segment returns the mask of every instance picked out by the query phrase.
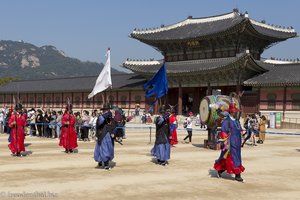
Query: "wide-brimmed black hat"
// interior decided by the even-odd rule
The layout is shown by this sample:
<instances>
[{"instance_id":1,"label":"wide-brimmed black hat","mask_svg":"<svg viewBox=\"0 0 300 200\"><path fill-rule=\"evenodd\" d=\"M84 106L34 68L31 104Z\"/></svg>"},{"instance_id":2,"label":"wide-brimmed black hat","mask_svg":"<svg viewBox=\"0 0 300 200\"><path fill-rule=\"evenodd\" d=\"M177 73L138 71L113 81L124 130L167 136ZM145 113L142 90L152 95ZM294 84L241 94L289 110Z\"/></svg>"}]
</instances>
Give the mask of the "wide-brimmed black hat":
<instances>
[{"instance_id":1,"label":"wide-brimmed black hat","mask_svg":"<svg viewBox=\"0 0 300 200\"><path fill-rule=\"evenodd\" d=\"M164 105L162 105L159 110L159 113L165 113L166 111L166 106Z\"/></svg>"},{"instance_id":2,"label":"wide-brimmed black hat","mask_svg":"<svg viewBox=\"0 0 300 200\"><path fill-rule=\"evenodd\" d=\"M17 103L15 106L15 110L21 110L23 107L21 103Z\"/></svg>"},{"instance_id":3,"label":"wide-brimmed black hat","mask_svg":"<svg viewBox=\"0 0 300 200\"><path fill-rule=\"evenodd\" d=\"M107 103L105 103L101 109L102 110L110 110L112 108L111 104Z\"/></svg>"}]
</instances>

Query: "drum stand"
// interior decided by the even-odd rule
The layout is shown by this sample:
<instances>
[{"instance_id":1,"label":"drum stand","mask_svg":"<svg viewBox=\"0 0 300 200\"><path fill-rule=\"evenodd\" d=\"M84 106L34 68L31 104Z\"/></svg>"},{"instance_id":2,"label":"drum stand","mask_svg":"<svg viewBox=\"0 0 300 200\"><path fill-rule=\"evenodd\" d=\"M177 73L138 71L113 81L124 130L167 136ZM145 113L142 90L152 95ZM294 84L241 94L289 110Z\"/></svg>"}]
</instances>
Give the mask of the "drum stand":
<instances>
[{"instance_id":1,"label":"drum stand","mask_svg":"<svg viewBox=\"0 0 300 200\"><path fill-rule=\"evenodd\" d=\"M220 128L219 127L215 128L208 127L207 129L208 133L208 139L205 139L204 142L204 148L206 148L216 150L220 150L220 148L221 148L219 143L217 143L217 134L219 130L220 132Z\"/></svg>"}]
</instances>

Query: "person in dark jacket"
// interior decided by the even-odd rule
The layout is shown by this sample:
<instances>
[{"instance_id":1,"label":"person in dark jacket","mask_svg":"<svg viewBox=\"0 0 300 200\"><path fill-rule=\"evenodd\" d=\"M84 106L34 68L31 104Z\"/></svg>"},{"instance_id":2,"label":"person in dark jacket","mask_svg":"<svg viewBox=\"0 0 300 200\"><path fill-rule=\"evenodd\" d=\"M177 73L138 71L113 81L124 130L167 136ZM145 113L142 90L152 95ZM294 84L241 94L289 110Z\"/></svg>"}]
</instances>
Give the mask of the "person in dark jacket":
<instances>
[{"instance_id":1,"label":"person in dark jacket","mask_svg":"<svg viewBox=\"0 0 300 200\"><path fill-rule=\"evenodd\" d=\"M43 122L43 117L42 113L43 114L42 110L38 109L37 111L38 113L36 117L36 124L38 132L38 136L40 137L44 136L43 129L43 124L42 126Z\"/></svg>"},{"instance_id":2,"label":"person in dark jacket","mask_svg":"<svg viewBox=\"0 0 300 200\"><path fill-rule=\"evenodd\" d=\"M170 159L170 145L169 141L170 133L170 127L169 122L168 115L166 112L164 104L160 109L160 116L157 117L155 122L156 126L156 137L154 146L151 151L151 155L152 155L157 159L157 163L160 165L164 166L168 164L168 160Z\"/></svg>"},{"instance_id":3,"label":"person in dark jacket","mask_svg":"<svg viewBox=\"0 0 300 200\"><path fill-rule=\"evenodd\" d=\"M99 163L98 164L97 168L101 168L104 167L104 169L109 170L112 168L109 166L109 162L113 160L114 156L114 127L112 122L113 118L112 113L110 110L110 106L109 104L105 104L102 109L104 113L100 115L97 120L96 125L96 131L97 139L94 152L94 160Z\"/></svg>"}]
</instances>

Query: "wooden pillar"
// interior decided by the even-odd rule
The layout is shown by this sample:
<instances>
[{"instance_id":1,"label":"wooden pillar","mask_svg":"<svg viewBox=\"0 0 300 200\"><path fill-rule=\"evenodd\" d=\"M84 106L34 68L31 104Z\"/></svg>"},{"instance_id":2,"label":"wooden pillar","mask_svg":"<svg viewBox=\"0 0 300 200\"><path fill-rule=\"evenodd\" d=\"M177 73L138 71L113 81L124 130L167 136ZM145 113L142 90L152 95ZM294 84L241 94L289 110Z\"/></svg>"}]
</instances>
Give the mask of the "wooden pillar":
<instances>
[{"instance_id":1,"label":"wooden pillar","mask_svg":"<svg viewBox=\"0 0 300 200\"><path fill-rule=\"evenodd\" d=\"M157 114L159 109L159 105L158 101L156 101L154 111L155 114Z\"/></svg>"},{"instance_id":2,"label":"wooden pillar","mask_svg":"<svg viewBox=\"0 0 300 200\"><path fill-rule=\"evenodd\" d=\"M14 108L15 105L13 105L13 94L10 94L10 108Z\"/></svg>"},{"instance_id":3,"label":"wooden pillar","mask_svg":"<svg viewBox=\"0 0 300 200\"><path fill-rule=\"evenodd\" d=\"M93 96L92 99L92 108L95 109L95 96Z\"/></svg>"},{"instance_id":4,"label":"wooden pillar","mask_svg":"<svg viewBox=\"0 0 300 200\"><path fill-rule=\"evenodd\" d=\"M200 97L200 92L198 87L196 87L194 88L193 97L193 112L195 113L199 113Z\"/></svg>"},{"instance_id":5,"label":"wooden pillar","mask_svg":"<svg viewBox=\"0 0 300 200\"><path fill-rule=\"evenodd\" d=\"M116 106L119 106L119 93L120 92L116 91Z\"/></svg>"},{"instance_id":6,"label":"wooden pillar","mask_svg":"<svg viewBox=\"0 0 300 200\"><path fill-rule=\"evenodd\" d=\"M26 102L27 106L25 107L29 108L29 104L28 100L29 98L28 97L28 93L26 93Z\"/></svg>"},{"instance_id":7,"label":"wooden pillar","mask_svg":"<svg viewBox=\"0 0 300 200\"><path fill-rule=\"evenodd\" d=\"M284 86L284 90L283 105L283 121L285 118L286 105L287 93L287 88L288 87Z\"/></svg>"},{"instance_id":8,"label":"wooden pillar","mask_svg":"<svg viewBox=\"0 0 300 200\"><path fill-rule=\"evenodd\" d=\"M182 88L181 83L179 83L178 92L178 115L182 115Z\"/></svg>"},{"instance_id":9,"label":"wooden pillar","mask_svg":"<svg viewBox=\"0 0 300 200\"><path fill-rule=\"evenodd\" d=\"M54 93L52 93L52 108L54 108Z\"/></svg>"},{"instance_id":10,"label":"wooden pillar","mask_svg":"<svg viewBox=\"0 0 300 200\"><path fill-rule=\"evenodd\" d=\"M257 102L257 110L259 113L260 109L260 101L261 91L261 87L258 88Z\"/></svg>"},{"instance_id":11,"label":"wooden pillar","mask_svg":"<svg viewBox=\"0 0 300 200\"><path fill-rule=\"evenodd\" d=\"M212 95L212 89L209 81L207 84L207 90L206 94L207 96Z\"/></svg>"},{"instance_id":12,"label":"wooden pillar","mask_svg":"<svg viewBox=\"0 0 300 200\"><path fill-rule=\"evenodd\" d=\"M130 116L131 102L131 91L129 91L129 105L128 112L128 116Z\"/></svg>"},{"instance_id":13,"label":"wooden pillar","mask_svg":"<svg viewBox=\"0 0 300 200\"><path fill-rule=\"evenodd\" d=\"M81 97L82 95L81 102L81 110L83 110L84 106L84 92L82 92L82 93Z\"/></svg>"},{"instance_id":14,"label":"wooden pillar","mask_svg":"<svg viewBox=\"0 0 300 200\"><path fill-rule=\"evenodd\" d=\"M42 106L44 110L45 107L45 93L43 93L43 99Z\"/></svg>"},{"instance_id":15,"label":"wooden pillar","mask_svg":"<svg viewBox=\"0 0 300 200\"><path fill-rule=\"evenodd\" d=\"M241 90L241 86L240 81L237 81L236 86L236 94L238 95L239 94Z\"/></svg>"},{"instance_id":16,"label":"wooden pillar","mask_svg":"<svg viewBox=\"0 0 300 200\"><path fill-rule=\"evenodd\" d=\"M61 98L62 96L61 105L62 110L64 106L64 93L62 93L62 94Z\"/></svg>"},{"instance_id":17,"label":"wooden pillar","mask_svg":"<svg viewBox=\"0 0 300 200\"><path fill-rule=\"evenodd\" d=\"M34 97L35 101L34 104L34 108L37 108L37 104L36 106L37 100L37 96L35 92Z\"/></svg>"},{"instance_id":18,"label":"wooden pillar","mask_svg":"<svg viewBox=\"0 0 300 200\"><path fill-rule=\"evenodd\" d=\"M71 96L71 103L74 104L74 93L72 91ZM73 106L73 108L74 108L74 107Z\"/></svg>"}]
</instances>

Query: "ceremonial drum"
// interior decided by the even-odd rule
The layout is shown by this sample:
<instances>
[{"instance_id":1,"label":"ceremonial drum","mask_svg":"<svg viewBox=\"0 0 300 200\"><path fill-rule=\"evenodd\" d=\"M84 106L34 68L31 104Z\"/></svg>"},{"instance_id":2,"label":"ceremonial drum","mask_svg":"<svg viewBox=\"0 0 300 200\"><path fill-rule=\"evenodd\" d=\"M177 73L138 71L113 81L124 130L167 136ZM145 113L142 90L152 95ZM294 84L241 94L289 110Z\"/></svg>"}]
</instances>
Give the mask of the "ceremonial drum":
<instances>
[{"instance_id":1,"label":"ceremonial drum","mask_svg":"<svg viewBox=\"0 0 300 200\"><path fill-rule=\"evenodd\" d=\"M221 126L221 123L224 118L228 113L226 112L229 108L229 106L232 100L235 102L237 109L241 110L240 109L240 104L238 100L236 98L228 96L222 95L210 95L212 96L207 96L205 97L201 100L199 109L200 113L200 117L201 121L209 127L216 127ZM240 113L238 113L238 120L240 116Z\"/></svg>"}]
</instances>

